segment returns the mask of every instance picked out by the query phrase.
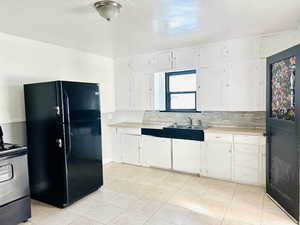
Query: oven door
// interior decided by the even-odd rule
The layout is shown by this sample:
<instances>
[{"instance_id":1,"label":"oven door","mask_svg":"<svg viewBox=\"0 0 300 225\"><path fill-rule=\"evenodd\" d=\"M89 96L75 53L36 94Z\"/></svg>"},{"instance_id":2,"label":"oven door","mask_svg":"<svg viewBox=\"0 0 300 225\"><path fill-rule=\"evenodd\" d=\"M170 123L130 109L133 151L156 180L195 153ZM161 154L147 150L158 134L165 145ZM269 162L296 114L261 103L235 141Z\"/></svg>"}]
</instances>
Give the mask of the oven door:
<instances>
[{"instance_id":1,"label":"oven door","mask_svg":"<svg viewBox=\"0 0 300 225\"><path fill-rule=\"evenodd\" d=\"M28 173L27 154L23 153L24 154L11 156L0 158L0 194L1 192L0 199L0 207L6 204L29 195L30 194L29 189Z\"/></svg>"}]
</instances>

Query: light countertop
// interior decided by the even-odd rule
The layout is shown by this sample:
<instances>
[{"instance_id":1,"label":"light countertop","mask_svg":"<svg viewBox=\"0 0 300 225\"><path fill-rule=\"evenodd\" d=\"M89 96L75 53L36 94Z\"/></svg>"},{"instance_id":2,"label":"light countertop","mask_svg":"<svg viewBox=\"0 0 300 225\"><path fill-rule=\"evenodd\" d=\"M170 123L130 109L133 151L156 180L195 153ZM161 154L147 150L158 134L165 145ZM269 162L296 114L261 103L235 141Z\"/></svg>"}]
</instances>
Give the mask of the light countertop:
<instances>
[{"instance_id":1,"label":"light countertop","mask_svg":"<svg viewBox=\"0 0 300 225\"><path fill-rule=\"evenodd\" d=\"M242 135L248 135L261 136L265 136L266 131L263 129L245 128L232 128L222 127L218 128L216 127L212 127L205 130L203 131L206 133L223 133L227 134Z\"/></svg>"},{"instance_id":2,"label":"light countertop","mask_svg":"<svg viewBox=\"0 0 300 225\"><path fill-rule=\"evenodd\" d=\"M155 124L145 123L129 122L119 122L121 123L116 123L108 125L111 127L120 128L140 128L157 129L161 129L166 126L168 126L168 124Z\"/></svg>"},{"instance_id":3,"label":"light countertop","mask_svg":"<svg viewBox=\"0 0 300 225\"><path fill-rule=\"evenodd\" d=\"M266 131L264 129L244 128L236 128L218 127L211 127L204 130L205 133L223 133L230 134L243 135L247 135L264 136ZM118 128L140 128L157 129L161 129L171 124L154 124L146 123L126 122L122 122L120 123L116 123L108 125L111 127Z\"/></svg>"}]
</instances>

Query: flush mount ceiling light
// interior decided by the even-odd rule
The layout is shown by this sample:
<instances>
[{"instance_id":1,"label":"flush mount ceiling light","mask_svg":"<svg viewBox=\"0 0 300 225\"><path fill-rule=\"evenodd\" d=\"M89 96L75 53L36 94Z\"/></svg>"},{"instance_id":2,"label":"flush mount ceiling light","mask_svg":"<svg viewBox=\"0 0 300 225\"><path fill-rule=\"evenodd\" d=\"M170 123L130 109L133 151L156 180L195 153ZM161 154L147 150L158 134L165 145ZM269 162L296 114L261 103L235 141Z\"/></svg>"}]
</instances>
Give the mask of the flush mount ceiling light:
<instances>
[{"instance_id":1,"label":"flush mount ceiling light","mask_svg":"<svg viewBox=\"0 0 300 225\"><path fill-rule=\"evenodd\" d=\"M122 5L114 1L106 0L102 0L104 1L99 1L94 4L95 7L99 14L103 17L108 21L109 21L119 15L120 11L120 10L122 7Z\"/></svg>"}]
</instances>

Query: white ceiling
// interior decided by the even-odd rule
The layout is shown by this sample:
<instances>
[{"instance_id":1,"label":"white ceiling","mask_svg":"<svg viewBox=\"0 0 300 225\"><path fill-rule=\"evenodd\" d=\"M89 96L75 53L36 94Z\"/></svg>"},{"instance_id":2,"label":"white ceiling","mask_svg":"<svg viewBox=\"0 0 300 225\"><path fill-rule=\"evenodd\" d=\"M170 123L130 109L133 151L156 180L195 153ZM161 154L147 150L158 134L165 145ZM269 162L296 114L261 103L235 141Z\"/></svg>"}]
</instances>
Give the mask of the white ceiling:
<instances>
[{"instance_id":1,"label":"white ceiling","mask_svg":"<svg viewBox=\"0 0 300 225\"><path fill-rule=\"evenodd\" d=\"M300 0L294 0L164 0L116 0L124 6L119 17L113 21L109 23L100 17L93 7L94 0L5 0L0 0L0 31L32 39L51 43L67 47L84 50L111 57L135 53L139 53L196 44L196 43L220 40L257 34L276 32L295 28L300 25Z\"/></svg>"}]
</instances>

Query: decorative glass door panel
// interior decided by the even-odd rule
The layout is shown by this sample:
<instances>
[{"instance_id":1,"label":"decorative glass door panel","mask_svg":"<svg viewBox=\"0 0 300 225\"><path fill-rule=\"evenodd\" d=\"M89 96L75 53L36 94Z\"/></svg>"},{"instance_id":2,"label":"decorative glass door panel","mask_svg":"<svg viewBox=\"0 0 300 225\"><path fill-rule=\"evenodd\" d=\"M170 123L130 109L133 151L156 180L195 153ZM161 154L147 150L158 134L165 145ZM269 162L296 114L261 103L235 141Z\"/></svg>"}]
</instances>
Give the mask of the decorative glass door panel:
<instances>
[{"instance_id":1,"label":"decorative glass door panel","mask_svg":"<svg viewBox=\"0 0 300 225\"><path fill-rule=\"evenodd\" d=\"M295 121L295 84L296 62L296 56L291 57L272 64L272 79L271 83L272 89L272 117L283 120L288 120Z\"/></svg>"}]
</instances>

